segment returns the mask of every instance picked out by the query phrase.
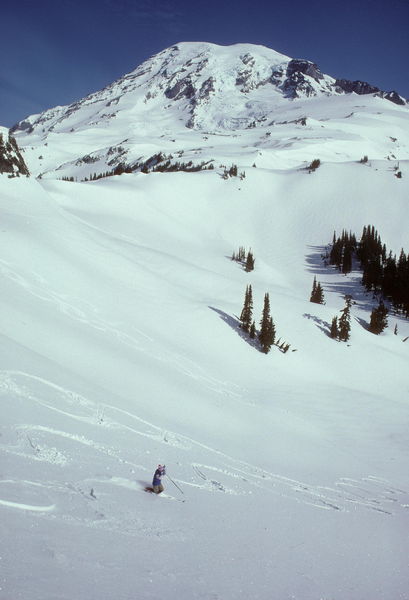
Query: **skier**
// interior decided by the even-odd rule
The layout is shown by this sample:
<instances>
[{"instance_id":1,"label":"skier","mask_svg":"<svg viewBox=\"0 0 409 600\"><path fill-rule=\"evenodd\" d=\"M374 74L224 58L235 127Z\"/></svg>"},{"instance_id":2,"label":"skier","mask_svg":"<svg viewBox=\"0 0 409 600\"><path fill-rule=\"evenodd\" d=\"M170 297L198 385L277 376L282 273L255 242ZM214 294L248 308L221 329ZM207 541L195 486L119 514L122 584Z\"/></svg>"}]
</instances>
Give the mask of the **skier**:
<instances>
[{"instance_id":1,"label":"skier","mask_svg":"<svg viewBox=\"0 0 409 600\"><path fill-rule=\"evenodd\" d=\"M166 475L165 465L161 465L159 464L154 474L153 479L152 485L154 493L158 494L164 491L164 488L161 480L162 476Z\"/></svg>"}]
</instances>

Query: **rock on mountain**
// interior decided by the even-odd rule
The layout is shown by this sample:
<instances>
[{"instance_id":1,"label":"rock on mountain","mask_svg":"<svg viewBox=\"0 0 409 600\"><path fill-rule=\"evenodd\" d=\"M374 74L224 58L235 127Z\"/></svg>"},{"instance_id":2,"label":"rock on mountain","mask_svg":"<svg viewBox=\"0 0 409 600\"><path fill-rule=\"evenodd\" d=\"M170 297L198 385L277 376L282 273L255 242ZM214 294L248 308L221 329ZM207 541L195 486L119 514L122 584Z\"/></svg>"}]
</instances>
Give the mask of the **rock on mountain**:
<instances>
[{"instance_id":1,"label":"rock on mountain","mask_svg":"<svg viewBox=\"0 0 409 600\"><path fill-rule=\"evenodd\" d=\"M354 103L345 102L337 105L322 101L358 95L387 100L406 109L406 101L395 92L386 93L368 84L335 79L322 73L317 65L307 60L293 59L262 46L239 44L224 47L208 43L180 43L165 50L147 60L136 69L98 92L68 106L57 107L27 118L13 127L12 131L27 150L33 170L42 175L83 177L125 166L133 171L155 161L159 152L164 157L174 153L176 143L178 152L188 153L189 161L199 158L201 149L194 151L196 141L208 135L236 135L242 138L244 144L255 148L260 145L278 148L278 141L284 137L294 140L294 125L314 127L314 122L343 117L354 112ZM290 125L285 136L282 131L275 142L270 127ZM249 138L245 133L250 129L258 129L258 134ZM226 153L215 152L215 159L226 160ZM186 147L186 139L197 140Z\"/></svg>"},{"instance_id":2,"label":"rock on mountain","mask_svg":"<svg viewBox=\"0 0 409 600\"><path fill-rule=\"evenodd\" d=\"M5 173L12 177L23 175L29 176L29 171L21 154L16 141L14 137L9 134L7 129L3 127L0 127L0 174Z\"/></svg>"}]
</instances>

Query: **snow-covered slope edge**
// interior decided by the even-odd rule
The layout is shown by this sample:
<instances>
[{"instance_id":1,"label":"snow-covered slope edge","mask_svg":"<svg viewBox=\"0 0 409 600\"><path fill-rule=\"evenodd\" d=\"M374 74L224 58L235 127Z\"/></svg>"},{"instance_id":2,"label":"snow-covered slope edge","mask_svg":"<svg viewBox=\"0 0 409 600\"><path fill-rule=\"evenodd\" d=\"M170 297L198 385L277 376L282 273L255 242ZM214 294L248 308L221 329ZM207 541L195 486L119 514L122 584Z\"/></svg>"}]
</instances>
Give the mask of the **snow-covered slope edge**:
<instances>
[{"instance_id":1,"label":"snow-covered slope edge","mask_svg":"<svg viewBox=\"0 0 409 600\"><path fill-rule=\"evenodd\" d=\"M408 178L396 179L385 162L369 167L357 164L322 165L316 172L251 169L245 179L222 180L213 173L126 175L86 184L30 180L2 181L1 311L2 473L0 495L3 585L4 597L50 600L56 598L158 598L271 598L272 590L278 598L353 600L406 598L408 494L406 432L408 419L407 322L394 316L386 333L376 337L365 329L373 299L362 293L356 271L346 278L323 266L320 256L335 227L361 232L362 226L373 222L393 252L406 244ZM277 331L296 352L261 354L238 334L237 319L248 282L254 287L256 319L260 313L263 295L268 290ZM346 291L355 297L350 345L335 342L325 335L332 316L341 309ZM166 481L166 497L150 497L142 491L158 461L167 463L169 473L184 493ZM242 244L254 249L256 270L248 275L227 257ZM324 286L326 306L308 303L314 273Z\"/></svg>"}]
</instances>

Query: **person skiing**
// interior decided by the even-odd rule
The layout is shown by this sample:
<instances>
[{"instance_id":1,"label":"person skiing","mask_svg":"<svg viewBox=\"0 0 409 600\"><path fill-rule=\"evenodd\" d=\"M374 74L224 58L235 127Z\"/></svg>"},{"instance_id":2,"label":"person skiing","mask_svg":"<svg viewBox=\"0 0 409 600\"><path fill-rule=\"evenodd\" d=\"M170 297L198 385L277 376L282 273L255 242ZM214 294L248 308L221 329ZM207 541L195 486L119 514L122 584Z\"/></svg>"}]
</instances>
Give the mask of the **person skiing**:
<instances>
[{"instance_id":1,"label":"person skiing","mask_svg":"<svg viewBox=\"0 0 409 600\"><path fill-rule=\"evenodd\" d=\"M165 475L166 475L165 465L161 465L159 464L154 474L153 479L152 485L154 493L158 494L164 491L164 488L162 484L161 478Z\"/></svg>"}]
</instances>

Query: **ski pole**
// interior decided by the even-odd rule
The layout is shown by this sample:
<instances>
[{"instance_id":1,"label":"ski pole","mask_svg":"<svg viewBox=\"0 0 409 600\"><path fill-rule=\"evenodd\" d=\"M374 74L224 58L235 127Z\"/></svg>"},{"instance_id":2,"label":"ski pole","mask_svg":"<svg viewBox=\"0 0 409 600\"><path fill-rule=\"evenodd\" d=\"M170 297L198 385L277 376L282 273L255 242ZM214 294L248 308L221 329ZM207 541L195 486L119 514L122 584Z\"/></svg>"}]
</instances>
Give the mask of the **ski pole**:
<instances>
[{"instance_id":1,"label":"ski pole","mask_svg":"<svg viewBox=\"0 0 409 600\"><path fill-rule=\"evenodd\" d=\"M184 494L183 490L178 486L168 474L165 475L168 477L168 478L175 486L176 487L180 490L182 494Z\"/></svg>"}]
</instances>

